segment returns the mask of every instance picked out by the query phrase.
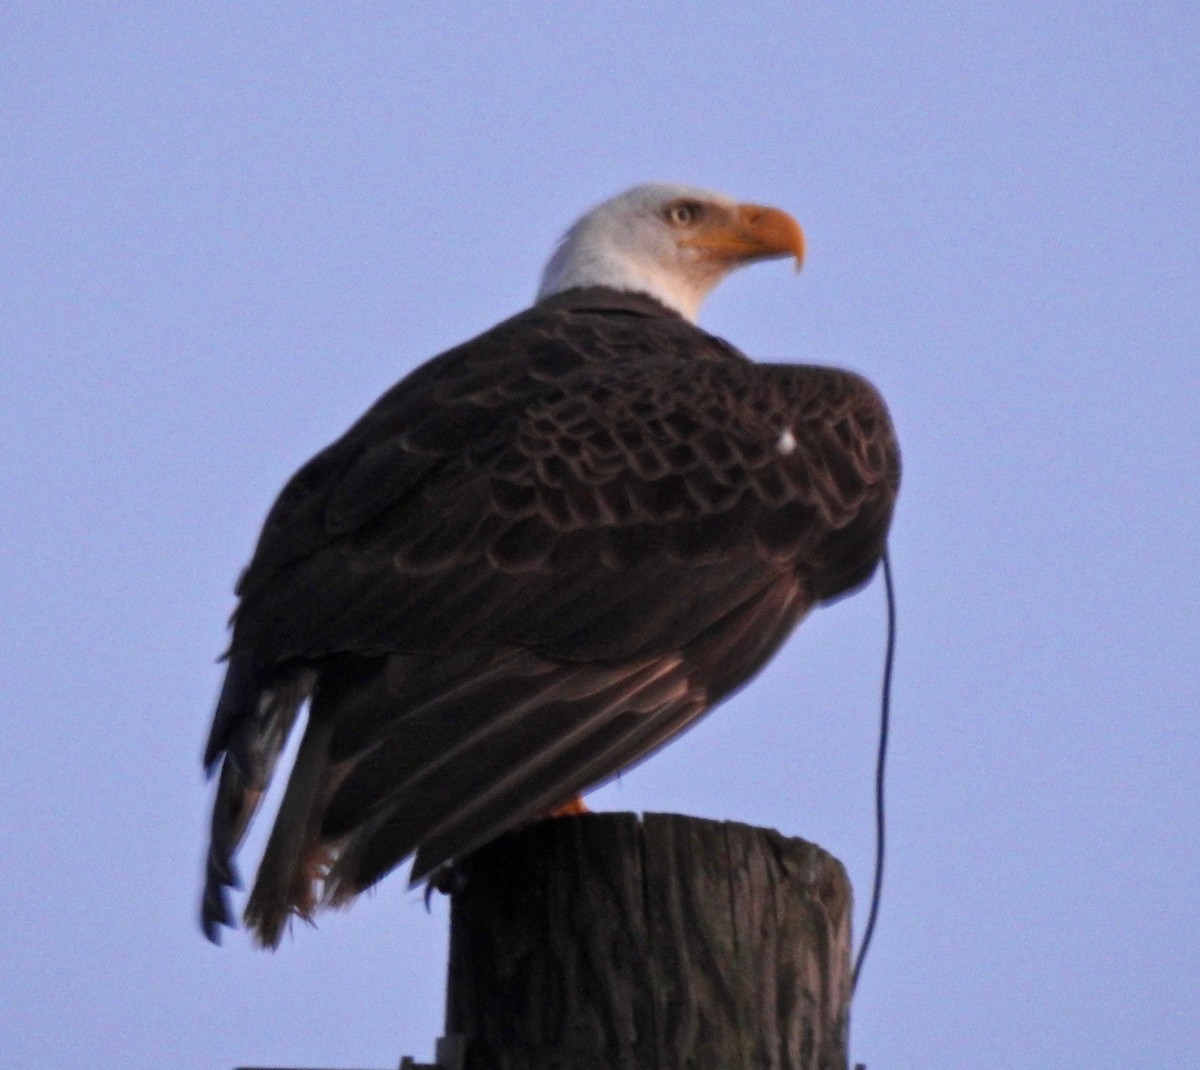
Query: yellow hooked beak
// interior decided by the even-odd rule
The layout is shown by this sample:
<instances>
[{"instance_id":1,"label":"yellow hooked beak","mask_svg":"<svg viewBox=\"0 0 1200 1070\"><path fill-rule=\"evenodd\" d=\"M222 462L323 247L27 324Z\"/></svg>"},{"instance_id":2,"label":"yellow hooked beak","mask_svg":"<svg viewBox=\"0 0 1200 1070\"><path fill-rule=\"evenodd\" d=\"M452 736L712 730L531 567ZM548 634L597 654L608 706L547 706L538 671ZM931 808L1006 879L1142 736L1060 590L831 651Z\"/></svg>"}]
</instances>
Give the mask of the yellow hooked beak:
<instances>
[{"instance_id":1,"label":"yellow hooked beak","mask_svg":"<svg viewBox=\"0 0 1200 1070\"><path fill-rule=\"evenodd\" d=\"M802 229L793 217L782 209L752 204L744 204L715 216L695 234L683 239L681 244L708 254L732 267L760 260L794 256L797 270L802 266L805 250L805 242Z\"/></svg>"}]
</instances>

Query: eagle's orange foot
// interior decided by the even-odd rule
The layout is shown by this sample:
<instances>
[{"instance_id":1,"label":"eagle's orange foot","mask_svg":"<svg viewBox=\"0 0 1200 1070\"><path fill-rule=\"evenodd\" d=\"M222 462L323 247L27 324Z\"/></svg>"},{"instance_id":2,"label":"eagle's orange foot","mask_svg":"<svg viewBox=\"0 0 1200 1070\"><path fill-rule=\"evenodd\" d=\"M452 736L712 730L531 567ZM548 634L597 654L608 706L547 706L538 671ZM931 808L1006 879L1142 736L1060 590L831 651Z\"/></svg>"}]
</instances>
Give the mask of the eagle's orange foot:
<instances>
[{"instance_id":1,"label":"eagle's orange foot","mask_svg":"<svg viewBox=\"0 0 1200 1070\"><path fill-rule=\"evenodd\" d=\"M588 813L589 809L584 802L582 796L577 794L567 801L549 811L546 816L549 817L562 817Z\"/></svg>"}]
</instances>

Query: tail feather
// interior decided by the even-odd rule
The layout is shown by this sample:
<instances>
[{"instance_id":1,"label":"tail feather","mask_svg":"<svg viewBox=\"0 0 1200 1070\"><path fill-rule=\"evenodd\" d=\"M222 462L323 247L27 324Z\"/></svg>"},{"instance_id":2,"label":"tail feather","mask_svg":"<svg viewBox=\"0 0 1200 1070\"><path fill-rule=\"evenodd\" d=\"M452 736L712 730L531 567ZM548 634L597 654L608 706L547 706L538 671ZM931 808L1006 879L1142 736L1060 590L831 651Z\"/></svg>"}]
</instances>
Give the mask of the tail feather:
<instances>
[{"instance_id":1,"label":"tail feather","mask_svg":"<svg viewBox=\"0 0 1200 1070\"><path fill-rule=\"evenodd\" d=\"M261 702L262 715L237 720L223 738L225 749L216 801L202 917L206 934L215 940L220 926L233 924L227 891L238 882L231 859L260 800L300 702L312 691L308 725L245 912L245 920L262 946L277 947L292 914L308 919L320 905L342 905L416 852L413 882L507 830L540 817L571 796L607 779L686 727L709 705L707 691L690 679L683 656L650 657L631 662L564 664L512 647L486 656L338 655Z\"/></svg>"},{"instance_id":2,"label":"tail feather","mask_svg":"<svg viewBox=\"0 0 1200 1070\"><path fill-rule=\"evenodd\" d=\"M322 866L322 849L318 839L319 808L328 778L331 725L320 722L314 709L310 719L244 913L244 921L262 947L277 947L290 915L294 913L308 920L316 904Z\"/></svg>"},{"instance_id":3,"label":"tail feather","mask_svg":"<svg viewBox=\"0 0 1200 1070\"><path fill-rule=\"evenodd\" d=\"M210 775L221 768L213 806L205 882L201 905L201 927L208 940L219 944L221 926L234 925L227 890L241 885L233 858L265 794L283 748L299 710L313 685L314 673L303 669L275 688L255 687L244 665L232 663L223 688L204 760Z\"/></svg>"}]
</instances>

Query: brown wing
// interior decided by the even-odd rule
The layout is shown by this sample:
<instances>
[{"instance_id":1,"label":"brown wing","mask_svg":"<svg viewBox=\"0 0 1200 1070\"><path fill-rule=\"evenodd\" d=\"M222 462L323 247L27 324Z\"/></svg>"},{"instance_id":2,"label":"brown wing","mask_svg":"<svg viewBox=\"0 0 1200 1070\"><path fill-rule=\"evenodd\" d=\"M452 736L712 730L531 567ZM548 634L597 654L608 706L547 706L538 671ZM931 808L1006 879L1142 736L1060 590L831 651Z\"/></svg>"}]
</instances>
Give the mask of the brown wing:
<instances>
[{"instance_id":1,"label":"brown wing","mask_svg":"<svg viewBox=\"0 0 1200 1070\"><path fill-rule=\"evenodd\" d=\"M898 462L887 416L873 388L854 376L825 369L754 365L674 317L574 310L531 332L527 322L508 343L516 356L502 374L486 366L480 340L405 381L342 440L300 473L274 510L241 588L229 673L236 700L219 706L210 758L225 754L204 918L209 931L226 918L222 886L232 874L228 860L262 790L243 771L268 772L299 698L313 691L309 726L246 915L265 943L275 943L290 912L309 913L319 896L343 902L419 849L413 879L624 768L670 738L759 669L811 605L866 581L879 558L894 497Z\"/></svg>"}]
</instances>

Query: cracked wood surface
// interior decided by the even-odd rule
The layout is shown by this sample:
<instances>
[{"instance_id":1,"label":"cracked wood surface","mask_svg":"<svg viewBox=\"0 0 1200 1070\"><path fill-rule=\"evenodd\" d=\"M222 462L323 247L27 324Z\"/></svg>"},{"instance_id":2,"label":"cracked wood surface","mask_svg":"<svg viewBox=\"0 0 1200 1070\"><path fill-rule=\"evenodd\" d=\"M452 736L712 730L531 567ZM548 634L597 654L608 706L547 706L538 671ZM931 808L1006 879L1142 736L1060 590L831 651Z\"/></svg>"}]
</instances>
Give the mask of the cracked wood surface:
<instances>
[{"instance_id":1,"label":"cracked wood surface","mask_svg":"<svg viewBox=\"0 0 1200 1070\"><path fill-rule=\"evenodd\" d=\"M446 1032L466 1038L468 1070L845 1070L850 992L850 887L841 863L815 845L762 828L669 815L588 814L546 821L506 836L471 856L459 869L453 900Z\"/></svg>"}]
</instances>

